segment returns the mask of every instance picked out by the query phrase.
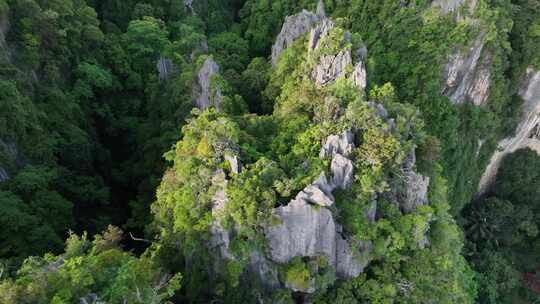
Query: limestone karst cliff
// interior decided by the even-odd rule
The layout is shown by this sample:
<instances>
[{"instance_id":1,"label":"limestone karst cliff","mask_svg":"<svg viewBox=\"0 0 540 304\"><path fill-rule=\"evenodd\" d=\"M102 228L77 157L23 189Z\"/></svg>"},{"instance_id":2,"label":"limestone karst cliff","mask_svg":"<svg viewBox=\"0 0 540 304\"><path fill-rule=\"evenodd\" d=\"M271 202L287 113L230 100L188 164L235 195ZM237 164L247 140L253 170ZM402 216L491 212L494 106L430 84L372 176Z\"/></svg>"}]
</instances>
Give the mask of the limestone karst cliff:
<instances>
[{"instance_id":1,"label":"limestone karst cliff","mask_svg":"<svg viewBox=\"0 0 540 304\"><path fill-rule=\"evenodd\" d=\"M522 111L521 118L513 136L504 139L499 142L497 149L491 158L489 163L483 174L478 187L478 195L486 193L494 181L499 167L504 156L526 147L530 148L540 153L540 145L538 132L540 120L540 72L533 69L529 68L523 80L519 94L523 99L524 103L522 107Z\"/></svg>"}]
</instances>

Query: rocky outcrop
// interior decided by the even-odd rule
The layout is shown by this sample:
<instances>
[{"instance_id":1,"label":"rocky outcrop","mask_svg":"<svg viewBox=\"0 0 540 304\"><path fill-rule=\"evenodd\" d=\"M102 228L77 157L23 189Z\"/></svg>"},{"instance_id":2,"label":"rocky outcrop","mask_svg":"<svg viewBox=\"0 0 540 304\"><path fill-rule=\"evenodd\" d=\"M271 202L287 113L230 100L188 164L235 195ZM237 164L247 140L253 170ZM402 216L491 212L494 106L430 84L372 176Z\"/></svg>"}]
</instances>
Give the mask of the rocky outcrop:
<instances>
[{"instance_id":1,"label":"rocky outcrop","mask_svg":"<svg viewBox=\"0 0 540 304\"><path fill-rule=\"evenodd\" d=\"M194 0L183 0L184 5L187 11L188 11L193 14L194 14L193 4Z\"/></svg>"},{"instance_id":2,"label":"rocky outcrop","mask_svg":"<svg viewBox=\"0 0 540 304\"><path fill-rule=\"evenodd\" d=\"M439 8L444 14L447 14L452 12L456 12L467 0L436 0L432 2L432 6L435 7Z\"/></svg>"},{"instance_id":3,"label":"rocky outcrop","mask_svg":"<svg viewBox=\"0 0 540 304\"><path fill-rule=\"evenodd\" d=\"M212 179L212 186L217 188L212 200L212 216L214 220L211 227L211 236L209 244L209 249L217 249L220 255L220 258L229 259L234 259L234 257L230 251L229 246L232 235L232 231L224 228L221 224L219 219L221 218L228 200L226 193L227 180L223 170L217 170Z\"/></svg>"},{"instance_id":4,"label":"rocky outcrop","mask_svg":"<svg viewBox=\"0 0 540 304\"><path fill-rule=\"evenodd\" d=\"M227 153L224 154L224 159L229 163L230 167L232 173L237 174L240 172L241 168L241 163L237 155Z\"/></svg>"},{"instance_id":5,"label":"rocky outcrop","mask_svg":"<svg viewBox=\"0 0 540 304\"><path fill-rule=\"evenodd\" d=\"M354 148L354 135L351 130L346 130L340 135L331 135L327 137L322 146L319 156L320 158L331 157L336 154L348 155Z\"/></svg>"},{"instance_id":6,"label":"rocky outcrop","mask_svg":"<svg viewBox=\"0 0 540 304\"><path fill-rule=\"evenodd\" d=\"M487 167L480 180L478 191L479 196L486 193L495 180L497 172L504 157L505 156L518 150L527 147L531 148L540 154L540 137L538 133L540 129L540 71L529 68L525 76L519 95L523 98L524 102L522 110L522 118L515 132L514 136L504 139L498 143L498 148L491 158Z\"/></svg>"},{"instance_id":7,"label":"rocky outcrop","mask_svg":"<svg viewBox=\"0 0 540 304\"><path fill-rule=\"evenodd\" d=\"M5 142L0 139L0 182L6 181L10 179L10 174L8 173L12 170L23 167L25 165L25 161L22 156L19 152L16 144L11 142Z\"/></svg>"},{"instance_id":8,"label":"rocky outcrop","mask_svg":"<svg viewBox=\"0 0 540 304\"><path fill-rule=\"evenodd\" d=\"M305 257L326 256L330 265L334 266L339 277L346 278L356 277L361 273L366 265L366 263L361 263L353 252L349 243L340 233L341 227L335 223L332 213L329 209L312 205L301 199L295 199L286 206L279 207L274 210L274 216L278 218L281 223L277 225L271 226L266 229L266 235L270 249L271 259L276 262L285 264L297 256Z\"/></svg>"},{"instance_id":9,"label":"rocky outcrop","mask_svg":"<svg viewBox=\"0 0 540 304\"><path fill-rule=\"evenodd\" d=\"M161 57L157 62L156 64L156 68L158 72L158 76L160 81L164 81L168 79L170 75L176 71L176 68L172 60L168 58Z\"/></svg>"},{"instance_id":10,"label":"rocky outcrop","mask_svg":"<svg viewBox=\"0 0 540 304\"><path fill-rule=\"evenodd\" d=\"M350 278L358 276L363 270L368 261L361 261L353 251L350 242L341 235L342 227L335 222L332 212L328 208L334 204L334 198L331 192L337 188L344 189L350 187L353 177L353 163L348 157L354 148L354 134L348 130L339 135L330 135L325 141L320 152L320 158L332 158L330 182L323 172L316 181L302 190L288 205L273 209L273 216L279 220L279 224L267 227L265 231L269 246L272 260L278 263L286 263L298 256L305 257L326 256L331 264L336 270L337 275L342 278ZM365 251L370 250L369 246L365 243ZM366 213L375 211L366 209Z\"/></svg>"},{"instance_id":11,"label":"rocky outcrop","mask_svg":"<svg viewBox=\"0 0 540 304\"><path fill-rule=\"evenodd\" d=\"M353 59L352 54L350 49L344 48L335 54L323 54L319 56L318 61L312 72L312 77L317 86L324 86L334 82L339 78L344 76L352 80L355 85L361 90L365 89L367 82L367 75L364 62L367 55L367 50L364 46L357 50L356 63ZM322 42L324 37L328 36L334 27L334 23L329 19L325 18L316 27L311 30L308 46L308 50L310 53L324 46ZM350 33L345 32L342 43L350 43ZM352 71L348 70L352 67Z\"/></svg>"},{"instance_id":12,"label":"rocky outcrop","mask_svg":"<svg viewBox=\"0 0 540 304\"><path fill-rule=\"evenodd\" d=\"M218 64L209 56L204 62L197 75L197 80L193 90L194 102L196 107L202 110L206 109L212 106L219 110L222 99L221 91L219 87L212 84L212 76L219 74L220 68Z\"/></svg>"},{"instance_id":13,"label":"rocky outcrop","mask_svg":"<svg viewBox=\"0 0 540 304\"><path fill-rule=\"evenodd\" d=\"M85 296L80 298L79 301L80 304L106 304L106 302L101 300L100 299L98 295L94 293L90 293Z\"/></svg>"},{"instance_id":14,"label":"rocky outcrop","mask_svg":"<svg viewBox=\"0 0 540 304\"><path fill-rule=\"evenodd\" d=\"M295 40L307 33L320 21L320 16L306 10L302 10L299 14L286 17L285 21L280 32L277 37L276 41L272 47L271 61L273 65L276 65L279 57L282 52L293 44Z\"/></svg>"},{"instance_id":15,"label":"rocky outcrop","mask_svg":"<svg viewBox=\"0 0 540 304\"><path fill-rule=\"evenodd\" d=\"M416 157L415 152L411 152L405 161L402 165L401 170L403 178L403 190L398 194L400 207L404 212L409 213L415 210L419 206L428 204L428 197L429 177L427 177L415 172L414 167L416 163Z\"/></svg>"},{"instance_id":16,"label":"rocky outcrop","mask_svg":"<svg viewBox=\"0 0 540 304\"><path fill-rule=\"evenodd\" d=\"M467 50L459 50L450 56L449 60L444 70L443 80L444 80L442 93L450 98L454 104L460 104L466 102L471 102L475 105L479 106L484 105L489 96L489 91L491 83L490 56L488 52L484 50L485 40L485 34L481 33Z\"/></svg>"}]
</instances>

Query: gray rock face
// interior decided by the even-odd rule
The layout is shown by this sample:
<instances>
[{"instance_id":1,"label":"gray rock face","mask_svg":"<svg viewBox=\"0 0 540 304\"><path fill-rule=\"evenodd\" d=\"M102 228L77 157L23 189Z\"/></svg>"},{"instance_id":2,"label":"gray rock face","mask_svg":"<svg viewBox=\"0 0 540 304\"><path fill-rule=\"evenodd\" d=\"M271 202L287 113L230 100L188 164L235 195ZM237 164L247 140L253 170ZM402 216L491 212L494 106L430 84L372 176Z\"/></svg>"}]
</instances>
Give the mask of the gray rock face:
<instances>
[{"instance_id":1,"label":"gray rock face","mask_svg":"<svg viewBox=\"0 0 540 304\"><path fill-rule=\"evenodd\" d=\"M0 183L5 181L9 180L10 177L6 170L4 168L0 167Z\"/></svg>"},{"instance_id":2,"label":"gray rock face","mask_svg":"<svg viewBox=\"0 0 540 304\"><path fill-rule=\"evenodd\" d=\"M494 182L497 173L504 156L523 148L528 147L540 154L540 139L538 132L540 129L540 71L529 68L524 78L521 89L519 93L524 101L522 109L522 118L516 129L514 136L506 138L500 141L497 148L480 180L478 191L479 195L486 193Z\"/></svg>"},{"instance_id":3,"label":"gray rock face","mask_svg":"<svg viewBox=\"0 0 540 304\"><path fill-rule=\"evenodd\" d=\"M212 179L212 185L218 188L213 197L212 198L212 212L213 222L211 228L211 236L209 244L209 248L218 250L221 258L229 259L234 259L234 257L229 250L229 246L232 232L222 226L219 219L220 219L228 201L226 194L227 181L223 170L217 170Z\"/></svg>"},{"instance_id":4,"label":"gray rock face","mask_svg":"<svg viewBox=\"0 0 540 304\"><path fill-rule=\"evenodd\" d=\"M171 59L170 59L162 57L157 61L156 66L156 68L158 72L159 76L158 76L160 81L162 81L167 80L171 73L172 74L176 69L176 68Z\"/></svg>"},{"instance_id":5,"label":"gray rock face","mask_svg":"<svg viewBox=\"0 0 540 304\"><path fill-rule=\"evenodd\" d=\"M364 64L364 62L358 62L354 67L352 74L352 80L355 85L360 89L363 90L366 88L367 84L367 73Z\"/></svg>"},{"instance_id":6,"label":"gray rock face","mask_svg":"<svg viewBox=\"0 0 540 304\"><path fill-rule=\"evenodd\" d=\"M428 204L428 197L429 177L426 177L414 171L414 166L416 162L416 157L414 151L408 156L401 169L404 179L404 190L400 194L400 207L405 212L412 212L419 206Z\"/></svg>"},{"instance_id":7,"label":"gray rock face","mask_svg":"<svg viewBox=\"0 0 540 304\"><path fill-rule=\"evenodd\" d=\"M272 52L271 59L273 65L275 66L281 53L287 48L291 46L294 42L297 39L305 34L320 21L320 17L315 14L306 10L302 10L301 12L295 15L286 17L285 21L279 34L272 48Z\"/></svg>"},{"instance_id":8,"label":"gray rock face","mask_svg":"<svg viewBox=\"0 0 540 304\"><path fill-rule=\"evenodd\" d=\"M467 0L435 0L432 2L432 6L440 8L442 12L446 14L457 11Z\"/></svg>"},{"instance_id":9,"label":"gray rock face","mask_svg":"<svg viewBox=\"0 0 540 304\"><path fill-rule=\"evenodd\" d=\"M10 178L9 171L10 169L14 169L23 167L26 163L22 156L19 152L16 144L11 142L5 142L0 138L0 156L2 156L0 159L0 182L6 181Z\"/></svg>"},{"instance_id":10,"label":"gray rock face","mask_svg":"<svg viewBox=\"0 0 540 304\"><path fill-rule=\"evenodd\" d=\"M345 51L341 51L335 55L325 55L321 56L319 63L314 69L312 73L312 76L315 82L319 86L324 86L334 81L345 74L345 71L348 66L352 64L352 60L350 52Z\"/></svg>"},{"instance_id":11,"label":"gray rock face","mask_svg":"<svg viewBox=\"0 0 540 304\"><path fill-rule=\"evenodd\" d=\"M342 50L336 54L326 54L321 56L318 63L312 71L312 77L318 86L324 86L333 82L340 77L345 76L352 80L355 85L361 90L365 89L367 81L367 75L364 62L367 52L367 48L363 47L357 50L357 62L353 61L351 51L347 49ZM334 27L334 23L329 18L322 18L321 22L311 30L308 46L308 51L311 52L321 47L321 39L327 36ZM344 37L344 41L350 41L350 33L346 32ZM352 73L348 74L347 68L353 65Z\"/></svg>"},{"instance_id":12,"label":"gray rock face","mask_svg":"<svg viewBox=\"0 0 540 304\"><path fill-rule=\"evenodd\" d=\"M320 23L315 27L311 30L309 38L308 49L310 52L317 49L319 46L320 39L328 35L335 25L331 19L325 18L326 19L322 19Z\"/></svg>"},{"instance_id":13,"label":"gray rock face","mask_svg":"<svg viewBox=\"0 0 540 304\"><path fill-rule=\"evenodd\" d=\"M94 293L90 293L85 296L86 297L82 297L79 299L79 303L82 304L106 304L106 302L101 300L100 299L98 295Z\"/></svg>"},{"instance_id":14,"label":"gray rock face","mask_svg":"<svg viewBox=\"0 0 540 304\"><path fill-rule=\"evenodd\" d=\"M322 190L320 186L313 184L308 186L296 196L296 200L301 200L316 205L328 207L334 204L334 198L331 193L326 193Z\"/></svg>"},{"instance_id":15,"label":"gray rock face","mask_svg":"<svg viewBox=\"0 0 540 304\"><path fill-rule=\"evenodd\" d=\"M334 135L330 135L324 142L319 155L319 158L332 157L336 154L341 154L347 156L353 151L354 147L354 134L349 130L345 130L340 136Z\"/></svg>"},{"instance_id":16,"label":"gray rock face","mask_svg":"<svg viewBox=\"0 0 540 304\"><path fill-rule=\"evenodd\" d=\"M331 163L332 183L335 187L344 190L349 188L352 183L353 179L353 164L351 160L347 158L340 154L336 154L333 158Z\"/></svg>"},{"instance_id":17,"label":"gray rock face","mask_svg":"<svg viewBox=\"0 0 540 304\"><path fill-rule=\"evenodd\" d=\"M212 106L219 110L222 99L221 91L218 87L212 88L211 77L214 75L219 74L220 70L219 66L212 58L208 57L199 71L197 77L197 82L194 88L193 94L195 102L196 107L202 110L206 109Z\"/></svg>"},{"instance_id":18,"label":"gray rock face","mask_svg":"<svg viewBox=\"0 0 540 304\"><path fill-rule=\"evenodd\" d=\"M194 0L183 0L184 5L187 10L193 14L194 13L193 4Z\"/></svg>"},{"instance_id":19,"label":"gray rock face","mask_svg":"<svg viewBox=\"0 0 540 304\"><path fill-rule=\"evenodd\" d=\"M278 278L278 273L276 265L272 262L267 259L264 255L257 251L253 251L250 256L250 259L248 265L249 272L257 275L260 279L264 287L268 289L268 290L272 290L280 287L280 282Z\"/></svg>"},{"instance_id":20,"label":"gray rock face","mask_svg":"<svg viewBox=\"0 0 540 304\"><path fill-rule=\"evenodd\" d=\"M359 274L365 266L357 261L353 253L347 240L342 237L338 232L342 229L336 225L331 212L327 209L322 207L315 207L307 203L303 200L294 200L286 206L284 206L274 209L274 214L282 223L274 226L267 227L266 231L266 235L269 245L272 260L279 263L286 263L296 256L307 256L312 257L325 255L329 260L329 264L334 266L339 276L348 278Z\"/></svg>"},{"instance_id":21,"label":"gray rock face","mask_svg":"<svg viewBox=\"0 0 540 304\"><path fill-rule=\"evenodd\" d=\"M224 157L226 161L230 164L232 173L237 174L240 172L241 168L241 163L237 155L232 155L228 153L225 153Z\"/></svg>"},{"instance_id":22,"label":"gray rock face","mask_svg":"<svg viewBox=\"0 0 540 304\"><path fill-rule=\"evenodd\" d=\"M478 106L484 105L488 98L491 81L490 58L489 53L484 52L485 38L485 34L481 33L466 52L459 51L451 55L448 63L445 68L443 78L444 84L442 93L450 98L453 103L458 104L469 101Z\"/></svg>"},{"instance_id":23,"label":"gray rock face","mask_svg":"<svg viewBox=\"0 0 540 304\"><path fill-rule=\"evenodd\" d=\"M347 189L352 183L354 166L351 160L347 158L354 148L354 134L350 131L344 131L340 136L331 135L327 138L320 152L320 157L332 157L331 170L332 177L330 183L323 172L313 184L309 185L302 191L288 205L273 209L273 214L281 223L264 229L270 249L271 259L278 263L286 263L296 256L306 257L325 256L329 259L329 263L335 268L338 276L342 278L350 278L358 276L367 264L367 260L362 262L353 251L348 240L341 235L342 227L336 223L330 210L326 208L334 204L332 193L336 188ZM360 249L366 251L370 250L370 246L366 246ZM302 292L315 292L311 287Z\"/></svg>"}]
</instances>

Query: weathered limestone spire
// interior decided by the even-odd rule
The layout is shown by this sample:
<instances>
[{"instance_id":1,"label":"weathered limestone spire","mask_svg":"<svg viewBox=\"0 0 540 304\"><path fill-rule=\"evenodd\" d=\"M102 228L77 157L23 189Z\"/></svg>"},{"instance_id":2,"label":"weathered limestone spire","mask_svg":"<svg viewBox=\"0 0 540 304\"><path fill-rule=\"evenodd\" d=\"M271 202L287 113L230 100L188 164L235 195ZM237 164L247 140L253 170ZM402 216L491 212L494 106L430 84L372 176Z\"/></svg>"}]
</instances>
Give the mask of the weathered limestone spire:
<instances>
[{"instance_id":1,"label":"weathered limestone spire","mask_svg":"<svg viewBox=\"0 0 540 304\"><path fill-rule=\"evenodd\" d=\"M325 5L323 0L319 0L316 11L317 16L321 18L321 19L325 19L326 17Z\"/></svg>"}]
</instances>

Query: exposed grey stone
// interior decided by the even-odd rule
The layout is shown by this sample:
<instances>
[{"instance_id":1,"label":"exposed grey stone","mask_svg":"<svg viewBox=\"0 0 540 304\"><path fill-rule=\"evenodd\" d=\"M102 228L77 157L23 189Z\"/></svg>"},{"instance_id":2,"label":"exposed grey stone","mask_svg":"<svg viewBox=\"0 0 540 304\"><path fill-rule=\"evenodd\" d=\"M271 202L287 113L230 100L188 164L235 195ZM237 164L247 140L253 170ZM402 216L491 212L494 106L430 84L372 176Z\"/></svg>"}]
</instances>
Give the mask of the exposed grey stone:
<instances>
[{"instance_id":1,"label":"exposed grey stone","mask_svg":"<svg viewBox=\"0 0 540 304\"><path fill-rule=\"evenodd\" d=\"M315 207L302 200L293 200L288 205L274 209L274 215L280 220L280 224L267 227L265 231L269 246L272 260L279 263L286 263L296 256L306 257L326 256L330 264L338 271L338 275L358 274L363 269L363 265L359 265L347 241L337 232L342 229L335 224L331 211L323 207ZM351 271L346 271L346 269L351 269Z\"/></svg>"},{"instance_id":2,"label":"exposed grey stone","mask_svg":"<svg viewBox=\"0 0 540 304\"><path fill-rule=\"evenodd\" d=\"M282 52L293 44L295 40L307 33L321 19L315 14L306 10L302 10L301 12L295 15L286 17L285 21L279 34L277 37L272 49L271 61L273 65L276 65L279 57Z\"/></svg>"},{"instance_id":3,"label":"exposed grey stone","mask_svg":"<svg viewBox=\"0 0 540 304\"><path fill-rule=\"evenodd\" d=\"M314 185L318 187L326 194L331 194L331 193L334 189L333 185L330 184L324 172L320 174L320 175L317 179L313 184Z\"/></svg>"},{"instance_id":4,"label":"exposed grey stone","mask_svg":"<svg viewBox=\"0 0 540 304\"><path fill-rule=\"evenodd\" d=\"M221 258L230 259L234 259L234 256L230 253L229 246L232 232L228 229L226 229L221 225L220 221L228 201L226 191L227 181L223 170L217 170L212 179L212 186L218 188L212 198L212 213L213 221L210 229L211 235L209 246L212 249L218 249Z\"/></svg>"},{"instance_id":5,"label":"exposed grey stone","mask_svg":"<svg viewBox=\"0 0 540 304\"><path fill-rule=\"evenodd\" d=\"M191 13L194 14L193 4L194 0L183 0L184 5L187 10Z\"/></svg>"},{"instance_id":6,"label":"exposed grey stone","mask_svg":"<svg viewBox=\"0 0 540 304\"><path fill-rule=\"evenodd\" d=\"M199 71L197 77L197 82L194 88L193 97L194 95L195 104L199 109L203 110L212 106L219 110L222 99L220 88L216 86L213 87L211 81L212 76L219 74L220 70L219 66L212 58L208 57Z\"/></svg>"},{"instance_id":7,"label":"exposed grey stone","mask_svg":"<svg viewBox=\"0 0 540 304\"><path fill-rule=\"evenodd\" d=\"M319 156L321 158L329 157L333 158L334 154L340 154L346 157L353 151L354 147L354 136L353 131L347 130L342 132L341 136L335 135L331 135L327 137L321 148Z\"/></svg>"},{"instance_id":8,"label":"exposed grey stone","mask_svg":"<svg viewBox=\"0 0 540 304\"><path fill-rule=\"evenodd\" d=\"M365 217L367 218L369 222L375 222L377 209L377 205L378 205L377 201L374 200L369 203L364 212L365 213Z\"/></svg>"},{"instance_id":9,"label":"exposed grey stone","mask_svg":"<svg viewBox=\"0 0 540 304\"><path fill-rule=\"evenodd\" d=\"M453 12L454 12L460 8L466 0L435 0L432 2L432 6L440 8L443 13L447 14Z\"/></svg>"},{"instance_id":10,"label":"exposed grey stone","mask_svg":"<svg viewBox=\"0 0 540 304\"><path fill-rule=\"evenodd\" d=\"M240 172L241 168L241 163L237 155L232 155L228 153L225 153L224 157L225 159L229 164L231 168L232 173L237 174Z\"/></svg>"},{"instance_id":11,"label":"exposed grey stone","mask_svg":"<svg viewBox=\"0 0 540 304\"><path fill-rule=\"evenodd\" d=\"M248 266L250 273L255 273L262 283L265 288L272 290L280 287L280 283L278 277L278 273L276 265L272 262L268 260L265 256L258 251L253 251L250 255L250 260Z\"/></svg>"},{"instance_id":12,"label":"exposed grey stone","mask_svg":"<svg viewBox=\"0 0 540 304\"><path fill-rule=\"evenodd\" d=\"M10 177L6 170L4 168L0 167L0 182L3 182L9 180Z\"/></svg>"},{"instance_id":13,"label":"exposed grey stone","mask_svg":"<svg viewBox=\"0 0 540 304\"><path fill-rule=\"evenodd\" d=\"M317 15L319 18L324 19L326 18L326 12L324 2L323 0L319 0L316 11Z\"/></svg>"},{"instance_id":14,"label":"exposed grey stone","mask_svg":"<svg viewBox=\"0 0 540 304\"><path fill-rule=\"evenodd\" d=\"M331 20L327 18L326 19L322 19L320 23L315 27L311 30L309 38L308 49L310 52L318 48L320 40L324 37L327 36L334 27L335 26L332 20Z\"/></svg>"},{"instance_id":15,"label":"exposed grey stone","mask_svg":"<svg viewBox=\"0 0 540 304\"><path fill-rule=\"evenodd\" d=\"M530 148L540 154L540 140L537 135L540 123L540 72L530 67L527 71L522 83L519 93L524 101L522 108L522 114L521 119L516 129L515 134L500 141L497 149L491 158L487 167L481 178L478 189L478 195L486 193L494 182L497 173L504 156L526 147Z\"/></svg>"},{"instance_id":16,"label":"exposed grey stone","mask_svg":"<svg viewBox=\"0 0 540 304\"><path fill-rule=\"evenodd\" d=\"M331 163L332 183L334 186L340 189L347 189L352 184L353 176L353 169L354 167L352 161L340 154L335 154L333 158Z\"/></svg>"},{"instance_id":17,"label":"exposed grey stone","mask_svg":"<svg viewBox=\"0 0 540 304\"><path fill-rule=\"evenodd\" d=\"M362 262L359 257L354 254L350 245L348 241L344 238L338 237L337 240L337 261L339 261L337 265L336 272L338 277L346 279L354 278L361 274L367 265L370 260L366 258ZM371 243L367 242L359 248L361 252L365 255L372 251Z\"/></svg>"},{"instance_id":18,"label":"exposed grey stone","mask_svg":"<svg viewBox=\"0 0 540 304\"><path fill-rule=\"evenodd\" d=\"M170 75L170 74L174 73L176 69L171 59L170 59L162 57L157 61L156 66L156 68L158 72L159 76L159 79L162 81L167 80Z\"/></svg>"},{"instance_id":19,"label":"exposed grey stone","mask_svg":"<svg viewBox=\"0 0 540 304\"><path fill-rule=\"evenodd\" d=\"M367 73L363 62L358 62L354 67L352 75L352 80L355 85L361 90L365 89L367 85Z\"/></svg>"},{"instance_id":20,"label":"exposed grey stone","mask_svg":"<svg viewBox=\"0 0 540 304\"><path fill-rule=\"evenodd\" d=\"M336 80L340 77L344 75L347 67L352 64L352 59L349 51L341 51L334 55L322 55L319 62L314 69L312 73L312 76L316 84L320 86L324 86Z\"/></svg>"},{"instance_id":21,"label":"exposed grey stone","mask_svg":"<svg viewBox=\"0 0 540 304\"><path fill-rule=\"evenodd\" d=\"M442 93L450 98L453 103L458 104L469 101L478 106L485 104L489 96L489 90L491 85L490 54L484 51L485 39L485 33L481 33L468 49L466 52L459 50L450 56L449 61L445 68L443 77L444 84Z\"/></svg>"},{"instance_id":22,"label":"exposed grey stone","mask_svg":"<svg viewBox=\"0 0 540 304\"><path fill-rule=\"evenodd\" d=\"M367 105L374 110L376 114L380 117L385 120L387 120L389 115L387 111L383 105L379 103L373 102L368 102Z\"/></svg>"},{"instance_id":23,"label":"exposed grey stone","mask_svg":"<svg viewBox=\"0 0 540 304\"><path fill-rule=\"evenodd\" d=\"M98 295L94 293L90 293L85 296L86 297L82 297L79 299L79 303L82 304L106 304L106 302L101 300L100 300Z\"/></svg>"},{"instance_id":24,"label":"exposed grey stone","mask_svg":"<svg viewBox=\"0 0 540 304\"><path fill-rule=\"evenodd\" d=\"M303 200L310 203L322 206L328 207L334 204L334 199L331 193L327 194L316 185L312 184L303 189L301 192L299 192L295 199L298 200Z\"/></svg>"},{"instance_id":25,"label":"exposed grey stone","mask_svg":"<svg viewBox=\"0 0 540 304\"><path fill-rule=\"evenodd\" d=\"M403 177L404 189L400 194L400 207L405 212L412 212L419 206L428 204L428 197L429 177L424 176L414 171L414 167L416 162L416 157L414 152L411 152L403 164L401 169Z\"/></svg>"}]
</instances>

